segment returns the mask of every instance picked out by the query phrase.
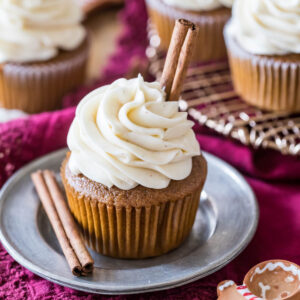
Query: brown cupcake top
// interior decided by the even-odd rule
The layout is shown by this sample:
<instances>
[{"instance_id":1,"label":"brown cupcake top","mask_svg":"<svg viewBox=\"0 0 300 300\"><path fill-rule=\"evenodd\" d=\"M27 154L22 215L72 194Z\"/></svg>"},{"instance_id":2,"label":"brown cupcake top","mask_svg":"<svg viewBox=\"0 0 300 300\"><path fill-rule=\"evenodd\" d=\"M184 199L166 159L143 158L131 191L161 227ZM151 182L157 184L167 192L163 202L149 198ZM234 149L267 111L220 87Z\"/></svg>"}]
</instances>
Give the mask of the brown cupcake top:
<instances>
[{"instance_id":1,"label":"brown cupcake top","mask_svg":"<svg viewBox=\"0 0 300 300\"><path fill-rule=\"evenodd\" d=\"M140 185L130 190L122 190L114 186L109 188L100 183L95 182L82 175L76 175L72 174L68 166L68 162L70 154L69 152L62 165L61 173L63 181L69 185L74 191L80 195L108 204L122 206L131 206L136 207L152 205L156 203L163 203L169 201L176 201L194 192L199 189L200 190L204 184L207 173L207 164L205 159L202 155L193 158L193 166L191 174L185 179L178 181L171 181L167 188L161 189L152 189L144 187Z\"/></svg>"}]
</instances>

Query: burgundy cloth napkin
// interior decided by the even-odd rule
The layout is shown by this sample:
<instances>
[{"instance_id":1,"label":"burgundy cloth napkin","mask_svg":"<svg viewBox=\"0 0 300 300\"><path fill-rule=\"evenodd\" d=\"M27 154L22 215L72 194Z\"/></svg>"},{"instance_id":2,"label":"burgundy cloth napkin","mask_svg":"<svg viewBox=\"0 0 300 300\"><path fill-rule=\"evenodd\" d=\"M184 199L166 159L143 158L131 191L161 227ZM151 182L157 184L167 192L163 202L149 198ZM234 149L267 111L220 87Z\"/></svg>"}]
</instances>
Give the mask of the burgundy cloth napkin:
<instances>
[{"instance_id":1,"label":"burgundy cloth napkin","mask_svg":"<svg viewBox=\"0 0 300 300\"><path fill-rule=\"evenodd\" d=\"M264 260L280 258L290 260L300 265L300 159L281 155L274 151L254 150L220 136L196 124L195 130L202 149L217 155L234 166L242 172L254 190L258 200L261 214L257 232L253 240L243 253L238 256L235 260L219 271L210 276L179 288L153 293L130 296L123 296L111 297L84 293L60 286L40 278L16 263L0 244L0 299L123 299L216 299L216 287L219 282L226 279L231 279L240 284L246 272L255 264ZM74 114L75 109L71 107L60 111L41 114L0 125L0 187L19 168L33 159L66 145L66 135ZM127 0L120 17L124 25L124 30L119 40L116 52L110 61L103 78L90 86L80 88L65 98L64 103L65 107L74 105L88 92L94 88L124 75L128 70L132 57L144 58L145 48L147 44L146 35L146 12L143 0Z\"/></svg>"}]
</instances>

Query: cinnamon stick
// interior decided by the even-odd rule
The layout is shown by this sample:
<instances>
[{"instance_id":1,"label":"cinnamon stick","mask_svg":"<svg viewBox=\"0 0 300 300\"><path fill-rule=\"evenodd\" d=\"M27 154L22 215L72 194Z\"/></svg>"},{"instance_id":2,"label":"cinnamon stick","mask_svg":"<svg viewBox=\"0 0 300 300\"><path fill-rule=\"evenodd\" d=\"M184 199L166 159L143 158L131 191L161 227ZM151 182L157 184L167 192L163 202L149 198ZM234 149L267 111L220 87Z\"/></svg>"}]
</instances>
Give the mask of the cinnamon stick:
<instances>
[{"instance_id":1,"label":"cinnamon stick","mask_svg":"<svg viewBox=\"0 0 300 300\"><path fill-rule=\"evenodd\" d=\"M182 47L178 62L177 67L172 85L171 91L170 93L169 100L178 100L180 95L189 64L190 64L191 57L193 56L193 53L195 42L194 42L197 35L197 31L195 26L194 26L188 30L184 43Z\"/></svg>"},{"instance_id":2,"label":"cinnamon stick","mask_svg":"<svg viewBox=\"0 0 300 300\"><path fill-rule=\"evenodd\" d=\"M62 223L64 229L72 247L74 250L80 262L82 269L84 273L88 273L92 272L94 263L92 258L86 248L80 234L74 219L69 209L62 193L55 178L54 172L48 170L44 170L43 174L50 193L59 217Z\"/></svg>"},{"instance_id":3,"label":"cinnamon stick","mask_svg":"<svg viewBox=\"0 0 300 300\"><path fill-rule=\"evenodd\" d=\"M65 231L62 219L59 215L48 186L45 180L44 175L40 170L30 175L31 177L36 189L45 211L53 228L63 252L70 267L72 272L76 276L80 276L91 271L93 268L93 260L86 264L84 269L78 256L75 249L73 248L72 244L78 244L78 236L82 242L80 235L77 229L76 224L72 231L77 231L77 235L75 232L76 239L76 243L74 240L74 236L68 236L67 232L71 231L71 227L66 230ZM53 191L51 187L52 195L56 195L57 191ZM60 210L63 205L59 204L58 209ZM49 177L47 181L50 181Z\"/></svg>"},{"instance_id":4,"label":"cinnamon stick","mask_svg":"<svg viewBox=\"0 0 300 300\"><path fill-rule=\"evenodd\" d=\"M182 87L182 83L186 75L187 68L191 59L195 41L196 35L196 27L193 23L183 19L180 19L176 21L171 40L165 63L160 82L166 93L166 100L178 100L179 95Z\"/></svg>"}]
</instances>

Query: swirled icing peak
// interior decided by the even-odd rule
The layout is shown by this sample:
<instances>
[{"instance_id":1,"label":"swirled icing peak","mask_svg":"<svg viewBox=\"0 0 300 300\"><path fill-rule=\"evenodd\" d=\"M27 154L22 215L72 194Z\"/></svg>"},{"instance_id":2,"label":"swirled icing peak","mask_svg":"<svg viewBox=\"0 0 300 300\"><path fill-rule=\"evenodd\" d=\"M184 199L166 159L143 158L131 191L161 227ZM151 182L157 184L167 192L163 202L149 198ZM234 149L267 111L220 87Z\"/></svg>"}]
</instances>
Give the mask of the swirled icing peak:
<instances>
[{"instance_id":1,"label":"swirled icing peak","mask_svg":"<svg viewBox=\"0 0 300 300\"><path fill-rule=\"evenodd\" d=\"M76 115L69 132L67 141L71 152L69 163L69 168L73 174L82 174L92 180L109 187L115 186L124 190L128 190L140 185L149 188L159 189L166 188L171 180L182 180L190 175L192 167L192 157L200 154L200 149L192 128L194 122L187 120L187 112L178 112L178 101L165 101L165 94L158 82L148 83L140 76L132 80L120 79L109 85L95 90L86 96L77 107Z\"/></svg>"},{"instance_id":2,"label":"swirled icing peak","mask_svg":"<svg viewBox=\"0 0 300 300\"><path fill-rule=\"evenodd\" d=\"M166 4L186 10L198 11L207 10L212 10L223 6L230 7L232 6L234 0L163 0Z\"/></svg>"},{"instance_id":3,"label":"swirled icing peak","mask_svg":"<svg viewBox=\"0 0 300 300\"><path fill-rule=\"evenodd\" d=\"M81 8L76 0L0 0L0 63L9 61L16 62L44 61L55 57L59 49L68 50L72 50L79 46L85 37L86 33L84 27L80 24L82 17Z\"/></svg>"},{"instance_id":4,"label":"swirled icing peak","mask_svg":"<svg viewBox=\"0 0 300 300\"><path fill-rule=\"evenodd\" d=\"M290 53L300 53L300 0L236 0L233 9L233 14L232 19L227 29L228 33L235 37L240 46L249 52L254 54L267 55L282 55Z\"/></svg>"}]
</instances>

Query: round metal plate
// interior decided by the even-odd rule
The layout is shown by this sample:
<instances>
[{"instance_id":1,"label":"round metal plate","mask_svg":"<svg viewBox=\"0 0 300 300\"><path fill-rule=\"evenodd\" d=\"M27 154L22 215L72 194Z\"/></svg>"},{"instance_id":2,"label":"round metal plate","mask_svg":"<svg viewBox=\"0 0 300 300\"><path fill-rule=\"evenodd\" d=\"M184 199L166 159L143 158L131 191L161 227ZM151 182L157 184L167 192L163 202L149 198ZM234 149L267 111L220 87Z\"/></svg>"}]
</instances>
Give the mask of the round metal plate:
<instances>
[{"instance_id":1,"label":"round metal plate","mask_svg":"<svg viewBox=\"0 0 300 300\"><path fill-rule=\"evenodd\" d=\"M31 271L53 282L76 289L94 293L113 294L127 294L154 291L179 286L211 274L228 263L244 249L254 235L257 225L259 213L254 193L241 175L233 168L221 160L207 153L204 154L208 163L208 176L201 199L195 223L191 234L187 241L179 248L165 255L155 258L139 260L122 260L105 257L91 251L92 255L95 260L95 269L93 275L86 277L74 277L71 273L35 191L30 178L30 173L38 169L53 169L58 175L61 162L66 154L66 148L43 157L22 168L5 184L0 194L0 239L6 249L15 260Z\"/></svg>"}]
</instances>

